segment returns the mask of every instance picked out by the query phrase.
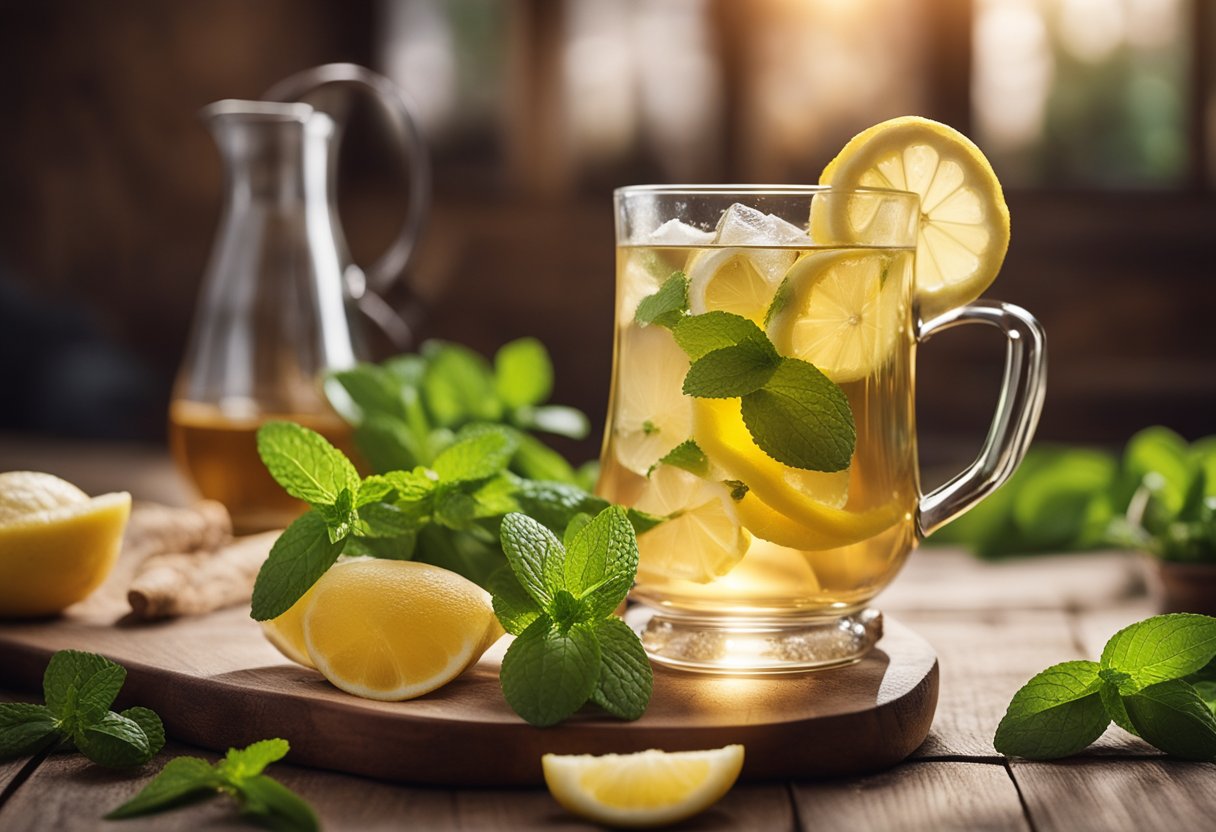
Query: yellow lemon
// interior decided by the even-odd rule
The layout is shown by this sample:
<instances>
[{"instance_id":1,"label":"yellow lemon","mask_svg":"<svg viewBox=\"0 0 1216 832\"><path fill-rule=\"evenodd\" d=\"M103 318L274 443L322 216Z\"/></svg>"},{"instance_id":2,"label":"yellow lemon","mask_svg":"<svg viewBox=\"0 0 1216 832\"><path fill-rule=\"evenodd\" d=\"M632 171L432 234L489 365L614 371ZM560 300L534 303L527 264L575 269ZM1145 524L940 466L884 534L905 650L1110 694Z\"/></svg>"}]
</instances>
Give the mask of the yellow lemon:
<instances>
[{"instance_id":1,"label":"yellow lemon","mask_svg":"<svg viewBox=\"0 0 1216 832\"><path fill-rule=\"evenodd\" d=\"M313 664L335 687L365 698L393 701L415 698L443 686L475 662L504 633L493 612L489 594L463 577L442 568L418 562L367 558L336 564L312 587L312 599L303 612L304 645Z\"/></svg>"},{"instance_id":2,"label":"yellow lemon","mask_svg":"<svg viewBox=\"0 0 1216 832\"><path fill-rule=\"evenodd\" d=\"M712 311L725 311L748 318L762 326L765 315L785 272L794 261L797 252L775 249L753 252L747 249L735 248L720 248L701 251L690 260L687 273L689 284L689 309L694 315Z\"/></svg>"},{"instance_id":3,"label":"yellow lemon","mask_svg":"<svg viewBox=\"0 0 1216 832\"><path fill-rule=\"evenodd\" d=\"M284 613L276 618L261 622L264 636L282 655L294 662L310 668L315 667L308 654L304 634L304 615L311 602L315 588L315 584L290 608Z\"/></svg>"},{"instance_id":4,"label":"yellow lemon","mask_svg":"<svg viewBox=\"0 0 1216 832\"><path fill-rule=\"evenodd\" d=\"M113 567L119 553L131 503L130 495L125 492L107 494L91 499L77 487L53 475L37 472L15 471L0 474L0 616L11 617L48 615L85 598L102 583Z\"/></svg>"},{"instance_id":5,"label":"yellow lemon","mask_svg":"<svg viewBox=\"0 0 1216 832\"><path fill-rule=\"evenodd\" d=\"M655 325L644 327L634 324L622 330L617 355L616 415L613 424L615 451L620 464L643 477L656 462L689 437L691 429L690 398L682 393L683 380L690 366L689 359L667 328Z\"/></svg>"},{"instance_id":6,"label":"yellow lemon","mask_svg":"<svg viewBox=\"0 0 1216 832\"><path fill-rule=\"evenodd\" d=\"M653 749L632 754L584 755L544 755L541 762L550 794L568 811L601 824L618 827L645 827L671 824L693 816L713 805L728 792L740 774L744 759L744 746L729 745L722 748L702 751L668 752Z\"/></svg>"},{"instance_id":7,"label":"yellow lemon","mask_svg":"<svg viewBox=\"0 0 1216 832\"><path fill-rule=\"evenodd\" d=\"M870 187L910 191L921 196L915 281L922 317L927 319L977 298L994 280L1004 260L1010 237L1009 213L1000 184L989 162L973 142L952 128L928 119L910 116L884 121L853 137L822 172L819 183L841 188ZM849 199L834 199L814 204L828 206L820 215L813 209L810 226L817 235L838 243L860 238L864 225L873 221L877 203L872 200L856 202L867 207L859 213Z\"/></svg>"},{"instance_id":8,"label":"yellow lemon","mask_svg":"<svg viewBox=\"0 0 1216 832\"><path fill-rule=\"evenodd\" d=\"M789 270L781 290L781 299L775 307L767 328L768 334L779 353L811 362L832 381L841 384L864 378L889 359L901 333L905 331L906 289L906 272L900 273L909 259L858 251L820 252L803 258Z\"/></svg>"},{"instance_id":9,"label":"yellow lemon","mask_svg":"<svg viewBox=\"0 0 1216 832\"><path fill-rule=\"evenodd\" d=\"M675 515L659 525L638 536L639 574L649 578L673 578L705 583L727 573L742 559L751 540L742 529L728 488L723 484L702 479L680 468L663 464L655 469L635 505L637 509L661 516Z\"/></svg>"}]
</instances>

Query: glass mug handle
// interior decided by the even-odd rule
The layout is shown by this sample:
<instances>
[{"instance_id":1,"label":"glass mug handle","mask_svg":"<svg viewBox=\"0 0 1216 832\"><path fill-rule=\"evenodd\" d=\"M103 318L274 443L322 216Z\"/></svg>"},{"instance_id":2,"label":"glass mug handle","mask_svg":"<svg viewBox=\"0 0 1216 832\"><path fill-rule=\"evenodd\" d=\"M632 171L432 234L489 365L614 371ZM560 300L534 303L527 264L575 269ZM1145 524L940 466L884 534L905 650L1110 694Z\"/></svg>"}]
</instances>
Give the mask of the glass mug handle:
<instances>
[{"instance_id":1,"label":"glass mug handle","mask_svg":"<svg viewBox=\"0 0 1216 832\"><path fill-rule=\"evenodd\" d=\"M985 324L1001 329L1007 340L1003 383L995 415L980 453L971 465L946 483L921 497L918 515L918 534L923 537L962 514L990 494L1010 477L1025 456L1039 419L1045 393L1046 373L1046 343L1043 328L1030 313L1018 306L998 301L980 300L949 311L919 325L917 340L923 342L936 333L964 324Z\"/></svg>"}]
</instances>

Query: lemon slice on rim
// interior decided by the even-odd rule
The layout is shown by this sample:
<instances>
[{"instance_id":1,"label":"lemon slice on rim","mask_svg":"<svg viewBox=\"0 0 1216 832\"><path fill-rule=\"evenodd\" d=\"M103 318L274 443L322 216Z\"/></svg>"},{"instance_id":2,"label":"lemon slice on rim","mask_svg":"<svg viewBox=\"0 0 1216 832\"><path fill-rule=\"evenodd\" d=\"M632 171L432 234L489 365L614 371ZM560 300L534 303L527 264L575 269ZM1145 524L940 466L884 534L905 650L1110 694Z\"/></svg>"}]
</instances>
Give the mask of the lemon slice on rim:
<instances>
[{"instance_id":1,"label":"lemon slice on rim","mask_svg":"<svg viewBox=\"0 0 1216 832\"><path fill-rule=\"evenodd\" d=\"M822 172L819 183L840 188L869 187L910 191L919 195L921 201L917 248L915 284L923 318L927 319L975 299L993 282L1004 260L1010 237L1010 220L1001 185L988 161L974 143L953 128L922 117L906 116L879 123L852 138ZM824 207L824 214L812 217L812 228L838 242L859 239L859 217L847 199L819 201L812 208Z\"/></svg>"},{"instance_id":2,"label":"lemon slice on rim","mask_svg":"<svg viewBox=\"0 0 1216 832\"><path fill-rule=\"evenodd\" d=\"M582 755L546 754L541 758L545 779L551 795L568 811L602 824L619 827L638 827L666 825L691 817L713 805L727 793L740 774L744 758L744 746L729 745L722 748L702 751L666 752L654 749L632 754Z\"/></svg>"},{"instance_id":3,"label":"lemon slice on rim","mask_svg":"<svg viewBox=\"0 0 1216 832\"><path fill-rule=\"evenodd\" d=\"M676 515L638 536L639 574L650 578L679 579L705 583L729 572L745 555L751 539L742 528L728 488L722 483L707 481L673 465L661 464L655 468L634 508L660 516Z\"/></svg>"},{"instance_id":4,"label":"lemon slice on rim","mask_svg":"<svg viewBox=\"0 0 1216 832\"><path fill-rule=\"evenodd\" d=\"M683 380L690 366L687 354L677 345L669 329L655 325L643 327L634 323L621 332L617 362L617 381L614 405L616 412L613 422L614 445L617 458L624 467L642 476L660 459L689 437L691 430L691 399L682 393Z\"/></svg>"},{"instance_id":5,"label":"lemon slice on rim","mask_svg":"<svg viewBox=\"0 0 1216 832\"><path fill-rule=\"evenodd\" d=\"M837 251L812 254L798 261L788 272L768 324L768 334L779 353L811 362L831 380L839 384L862 379L888 360L904 326L906 276L898 271L908 258L865 251Z\"/></svg>"},{"instance_id":6,"label":"lemon slice on rim","mask_svg":"<svg viewBox=\"0 0 1216 832\"><path fill-rule=\"evenodd\" d=\"M762 252L767 259L758 259L747 250L736 248L722 248L702 251L689 261L687 273L689 284L689 309L694 315L712 311L725 311L740 315L762 326L765 315L786 270L794 261L796 252L777 249Z\"/></svg>"}]
</instances>

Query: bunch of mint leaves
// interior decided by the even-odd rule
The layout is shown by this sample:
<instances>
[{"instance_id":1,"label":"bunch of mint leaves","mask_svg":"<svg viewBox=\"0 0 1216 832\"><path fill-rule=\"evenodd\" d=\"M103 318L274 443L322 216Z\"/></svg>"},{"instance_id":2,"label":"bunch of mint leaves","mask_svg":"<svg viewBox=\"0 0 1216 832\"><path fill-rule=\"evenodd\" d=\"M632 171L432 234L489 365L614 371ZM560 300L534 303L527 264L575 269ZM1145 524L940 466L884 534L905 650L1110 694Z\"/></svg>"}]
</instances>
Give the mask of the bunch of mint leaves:
<instances>
[{"instance_id":1,"label":"bunch of mint leaves","mask_svg":"<svg viewBox=\"0 0 1216 832\"><path fill-rule=\"evenodd\" d=\"M743 421L756 444L773 459L794 468L818 471L839 471L849 467L855 447L856 431L853 415L844 391L810 362L780 355L763 330L748 318L723 311L689 314L687 276L678 270L639 304L634 320L642 326L658 325L669 328L691 362L682 387L684 394L698 398L739 398ZM769 318L788 301L790 287L781 286L768 313ZM664 461L680 465L695 443L685 442L680 456Z\"/></svg>"},{"instance_id":2,"label":"bunch of mint leaves","mask_svg":"<svg viewBox=\"0 0 1216 832\"><path fill-rule=\"evenodd\" d=\"M1216 618L1193 614L1171 614L1152 617L1119 631L1106 644L1099 662L1073 661L1055 665L1035 676L1015 694L993 740L995 748L1002 754L1033 759L1054 759L1078 753L1100 737L1112 721L1170 755L1189 760L1216 761Z\"/></svg>"},{"instance_id":3,"label":"bunch of mint leaves","mask_svg":"<svg viewBox=\"0 0 1216 832\"><path fill-rule=\"evenodd\" d=\"M276 541L254 584L251 615L258 620L272 619L287 611L343 554L421 560L453 571L483 586L505 562L498 531L504 515L523 511L552 530L564 530L576 515L598 513L610 504L568 483L527 479L507 470L518 449L518 432L500 425L471 424L456 433L453 440L425 466L361 477L349 459L320 435L292 422L268 422L257 431L258 452L270 473L288 494L309 504L309 510L293 522ZM662 519L631 510L628 515L639 532L654 526Z\"/></svg>"},{"instance_id":4,"label":"bunch of mint leaves","mask_svg":"<svg viewBox=\"0 0 1216 832\"><path fill-rule=\"evenodd\" d=\"M514 450L508 465L512 472L529 479L564 482L590 488L596 477L595 462L575 469L564 458L531 434L532 430L582 440L590 430L587 417L575 408L545 403L553 391L553 367L546 349L536 338L520 338L501 347L491 363L471 349L452 343L428 340L416 354L399 355L380 364L366 364L333 373L327 389L331 403L353 427L356 446L372 467L379 472L406 470L432 463L470 425L496 424L513 437Z\"/></svg>"},{"instance_id":5,"label":"bunch of mint leaves","mask_svg":"<svg viewBox=\"0 0 1216 832\"><path fill-rule=\"evenodd\" d=\"M629 720L640 718L650 699L653 681L650 664L637 635L613 612L624 599L633 582L639 560L635 532L623 509L613 506L593 517L581 513L571 521L561 541L546 526L523 514L508 514L501 524L501 540L509 565L495 574L490 583L495 613L506 631L517 636L502 659L501 688L509 705L532 726L552 726L573 714L589 700L616 717Z\"/></svg>"},{"instance_id":6,"label":"bunch of mint leaves","mask_svg":"<svg viewBox=\"0 0 1216 832\"><path fill-rule=\"evenodd\" d=\"M74 748L98 765L114 768L134 767L146 763L165 746L165 734L160 718L148 708L134 707L118 712L110 710L125 681L126 669L100 655L64 649L52 656L43 677L44 704L18 703L0 703L0 759L39 753L43 751Z\"/></svg>"},{"instance_id":7,"label":"bunch of mint leaves","mask_svg":"<svg viewBox=\"0 0 1216 832\"><path fill-rule=\"evenodd\" d=\"M317 818L310 806L291 790L263 773L268 765L283 758L289 751L288 741L276 738L256 742L243 749L229 749L225 757L214 765L199 757L183 756L170 760L156 777L135 796L105 816L109 820L128 819L161 812L227 794L238 802L242 814L251 820L281 832L315 832L319 827Z\"/></svg>"}]
</instances>

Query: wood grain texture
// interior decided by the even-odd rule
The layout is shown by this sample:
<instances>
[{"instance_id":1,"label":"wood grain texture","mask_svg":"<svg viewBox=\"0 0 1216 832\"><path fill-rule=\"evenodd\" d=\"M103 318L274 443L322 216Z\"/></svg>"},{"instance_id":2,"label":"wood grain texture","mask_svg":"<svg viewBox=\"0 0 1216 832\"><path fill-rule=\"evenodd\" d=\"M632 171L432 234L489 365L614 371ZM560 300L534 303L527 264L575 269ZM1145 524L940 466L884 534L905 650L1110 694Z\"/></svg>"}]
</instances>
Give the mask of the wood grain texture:
<instances>
[{"instance_id":1,"label":"wood grain texture","mask_svg":"<svg viewBox=\"0 0 1216 832\"><path fill-rule=\"evenodd\" d=\"M903 832L957 830L1004 830L1030 832L1015 788L1004 765L954 762L918 762L908 763L888 771L861 778L796 784L793 790L800 828L820 832L897 829Z\"/></svg>"},{"instance_id":2,"label":"wood grain texture","mask_svg":"<svg viewBox=\"0 0 1216 832\"><path fill-rule=\"evenodd\" d=\"M1012 761L1010 768L1038 832L1075 832L1117 830L1211 830L1216 822L1216 764L1160 760L1120 760L1075 758L1051 763Z\"/></svg>"},{"instance_id":3,"label":"wood grain texture","mask_svg":"<svg viewBox=\"0 0 1216 832\"><path fill-rule=\"evenodd\" d=\"M462 676L432 694L401 704L355 698L330 686L318 673L287 662L266 641L244 607L205 616L151 624L116 623L108 614L78 612L50 622L0 624L0 661L11 674L10 685L35 690L51 653L68 647L102 653L128 669L122 703L151 707L160 714L173 738L218 750L274 735L291 741L293 762L404 782L492 786L540 784L542 753L621 753L656 747L671 750L712 748L740 741L749 748L743 778L757 780L875 771L904 759L925 740L937 699L937 656L924 640L896 621L888 620L884 640L863 661L848 667L789 677L728 678L655 668L655 693L645 717L629 724L586 711L555 729L529 727L506 706L498 684L498 668L505 640Z\"/></svg>"}]
</instances>

